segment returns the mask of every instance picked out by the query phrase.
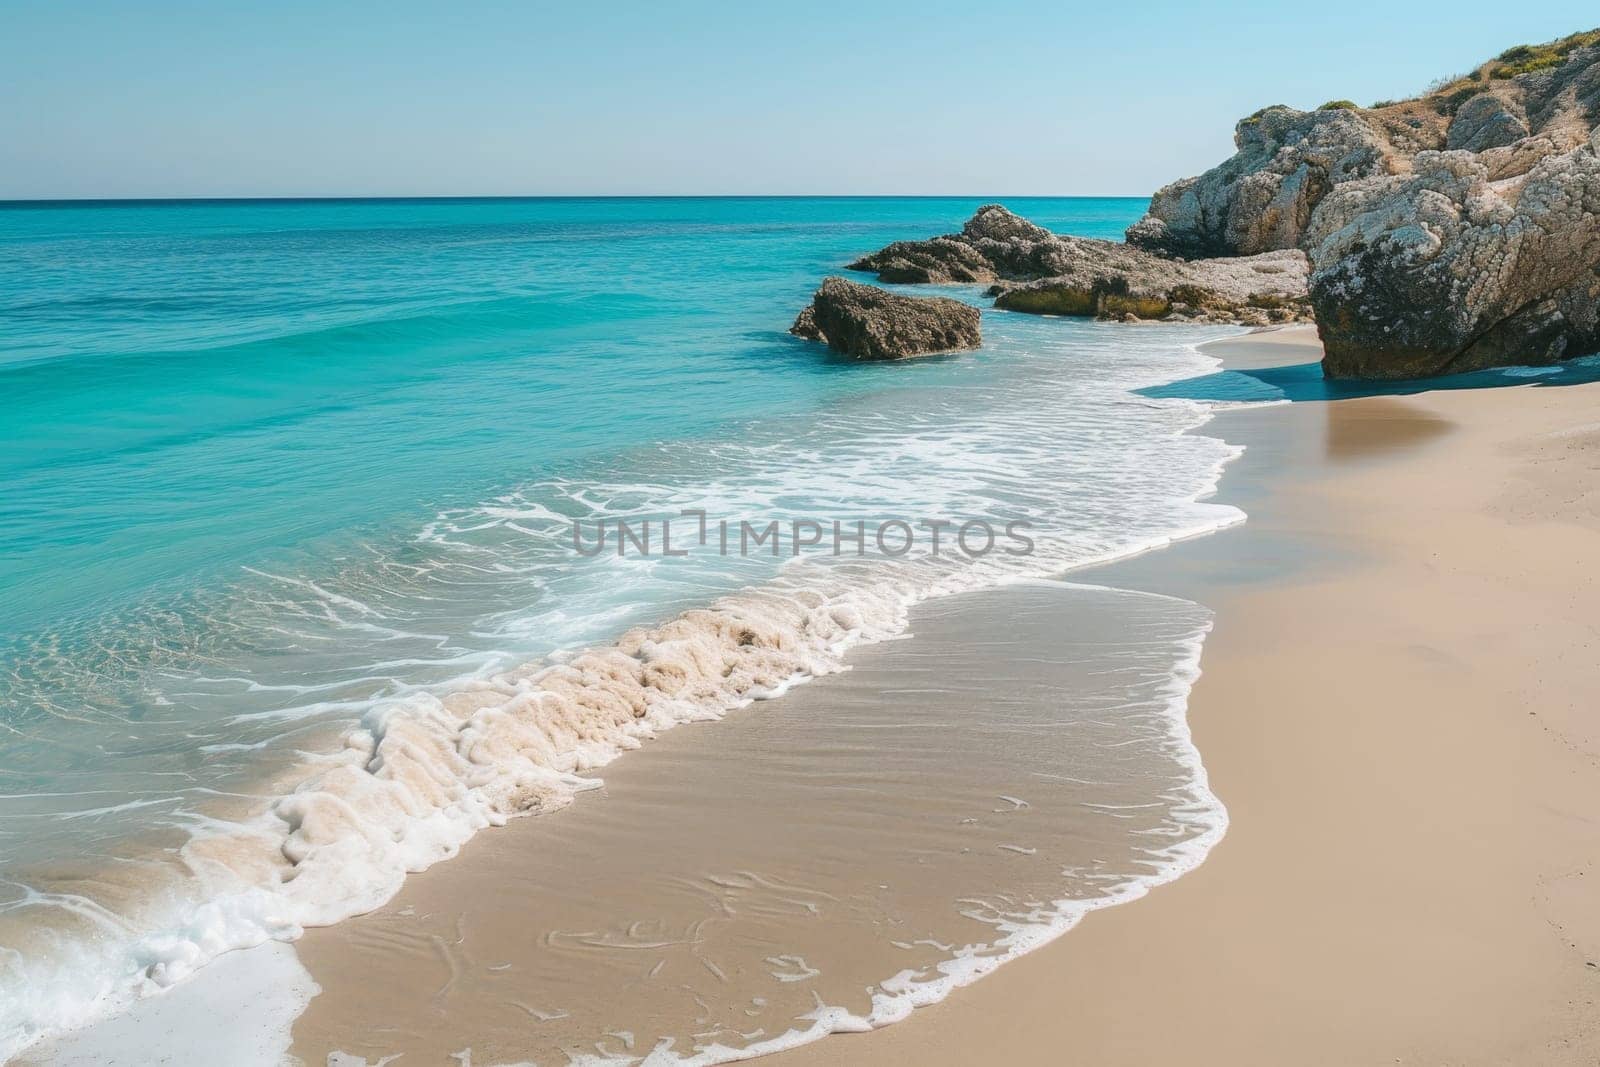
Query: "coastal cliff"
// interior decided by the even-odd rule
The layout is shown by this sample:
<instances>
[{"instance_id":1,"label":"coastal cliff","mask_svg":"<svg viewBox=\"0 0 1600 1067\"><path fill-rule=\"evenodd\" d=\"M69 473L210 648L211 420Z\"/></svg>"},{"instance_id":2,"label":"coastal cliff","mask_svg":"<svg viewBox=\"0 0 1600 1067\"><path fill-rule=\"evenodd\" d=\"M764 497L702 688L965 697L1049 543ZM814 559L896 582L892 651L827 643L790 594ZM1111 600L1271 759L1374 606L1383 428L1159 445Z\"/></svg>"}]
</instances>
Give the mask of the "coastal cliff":
<instances>
[{"instance_id":1,"label":"coastal cliff","mask_svg":"<svg viewBox=\"0 0 1600 1067\"><path fill-rule=\"evenodd\" d=\"M1000 309L1110 319L1265 324L1315 320L1324 346L1323 373L1331 378L1412 379L1513 364L1546 364L1600 351L1600 29L1537 46L1517 46L1463 76L1443 80L1421 97L1363 107L1337 100L1310 112L1279 105L1262 109L1236 125L1234 156L1203 174L1164 186L1122 243L1056 235L994 204L981 208L958 234L892 244L849 265L891 283L988 283Z\"/></svg>"},{"instance_id":2,"label":"coastal cliff","mask_svg":"<svg viewBox=\"0 0 1600 1067\"><path fill-rule=\"evenodd\" d=\"M1152 253L1180 257L1239 256L1286 249L1301 249L1310 259L1309 295L1325 348L1324 370L1329 377L1402 378L1466 371L1499 365L1552 363L1600 349L1600 33L1594 30L1540 46L1520 46L1416 99L1361 108L1340 100L1309 113L1282 106L1265 108L1237 124L1235 156L1203 174L1173 183L1156 193L1147 215L1127 231L1128 243Z\"/></svg>"}]
</instances>

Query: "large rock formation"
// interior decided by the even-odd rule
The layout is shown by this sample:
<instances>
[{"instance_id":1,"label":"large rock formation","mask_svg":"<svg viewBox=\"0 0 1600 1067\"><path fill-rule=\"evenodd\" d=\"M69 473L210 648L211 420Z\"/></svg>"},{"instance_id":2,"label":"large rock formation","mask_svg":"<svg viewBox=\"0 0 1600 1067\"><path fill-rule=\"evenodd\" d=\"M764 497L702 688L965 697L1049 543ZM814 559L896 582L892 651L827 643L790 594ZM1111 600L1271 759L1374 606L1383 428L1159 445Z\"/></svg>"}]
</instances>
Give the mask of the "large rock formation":
<instances>
[{"instance_id":1,"label":"large rock formation","mask_svg":"<svg viewBox=\"0 0 1600 1067\"><path fill-rule=\"evenodd\" d=\"M917 242L897 242L850 265L851 269L877 272L884 281L998 283L992 290L998 308L1024 312L1122 319L1162 319L1261 325L1309 318L1306 257L1296 250L1281 250L1257 256L1189 262L1165 258L1121 243L1056 235L994 204L980 208L959 233Z\"/></svg>"},{"instance_id":2,"label":"large rock formation","mask_svg":"<svg viewBox=\"0 0 1600 1067\"><path fill-rule=\"evenodd\" d=\"M1324 372L1333 377L1396 378L1448 373L1511 363L1546 363L1600 350L1600 133L1600 30L1544 45L1520 47L1419 99L1364 109L1334 105L1312 113L1269 107L1238 125L1235 156L1212 170L1161 189L1145 218L1128 230L1129 243L1164 255L1234 255L1298 247L1311 257L1310 294L1325 349Z\"/></svg>"},{"instance_id":3,"label":"large rock formation","mask_svg":"<svg viewBox=\"0 0 1600 1067\"><path fill-rule=\"evenodd\" d=\"M1238 123L1235 156L1210 171L1160 189L1124 244L1055 235L993 204L983 208L957 234L891 245L850 265L892 282L991 284L999 308L1037 313L1260 324L1315 316L1325 346L1324 372L1331 377L1392 378L1424 376L1515 363L1546 363L1600 350L1600 29L1544 45L1513 48L1469 75L1442 83L1422 98L1362 108L1341 100L1309 113L1275 105ZM823 330L817 321L795 329Z\"/></svg>"},{"instance_id":4,"label":"large rock formation","mask_svg":"<svg viewBox=\"0 0 1600 1067\"><path fill-rule=\"evenodd\" d=\"M1312 296L1325 348L1324 370L1336 377L1389 378L1420 377L1511 364L1545 364L1600 349L1600 159L1590 144L1581 149L1543 158L1526 175L1501 182L1491 181L1489 168L1471 151L1426 153L1416 158L1413 175L1330 197L1318 213L1310 234L1315 265Z\"/></svg>"},{"instance_id":5,"label":"large rock formation","mask_svg":"<svg viewBox=\"0 0 1600 1067\"><path fill-rule=\"evenodd\" d=\"M864 360L885 360L953 350L976 349L981 343L979 309L949 298L912 298L837 277L828 277L815 294L811 305L801 311L790 332L806 339L821 341L836 351Z\"/></svg>"},{"instance_id":6,"label":"large rock formation","mask_svg":"<svg viewBox=\"0 0 1600 1067\"><path fill-rule=\"evenodd\" d=\"M1239 122L1235 131L1236 155L1202 176L1175 181L1155 194L1147 215L1127 231L1128 243L1156 252L1189 257L1244 255L1297 247L1318 203L1337 184L1391 171L1392 151L1380 134L1354 111L1338 108L1306 113L1282 106L1269 107Z\"/></svg>"}]
</instances>

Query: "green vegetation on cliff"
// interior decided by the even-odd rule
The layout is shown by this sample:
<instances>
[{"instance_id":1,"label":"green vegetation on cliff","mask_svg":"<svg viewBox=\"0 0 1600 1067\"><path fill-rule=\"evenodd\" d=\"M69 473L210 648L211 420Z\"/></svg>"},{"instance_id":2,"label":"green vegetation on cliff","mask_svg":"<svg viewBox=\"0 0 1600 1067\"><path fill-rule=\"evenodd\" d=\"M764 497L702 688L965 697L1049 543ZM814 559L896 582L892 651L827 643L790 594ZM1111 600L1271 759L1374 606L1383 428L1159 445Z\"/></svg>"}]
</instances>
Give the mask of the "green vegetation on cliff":
<instances>
[{"instance_id":1,"label":"green vegetation on cliff","mask_svg":"<svg viewBox=\"0 0 1600 1067\"><path fill-rule=\"evenodd\" d=\"M1507 50L1499 55L1488 71L1490 78L1504 80L1523 74L1548 69L1562 65L1573 51L1600 43L1600 28L1570 35L1554 41L1536 45L1519 45Z\"/></svg>"}]
</instances>

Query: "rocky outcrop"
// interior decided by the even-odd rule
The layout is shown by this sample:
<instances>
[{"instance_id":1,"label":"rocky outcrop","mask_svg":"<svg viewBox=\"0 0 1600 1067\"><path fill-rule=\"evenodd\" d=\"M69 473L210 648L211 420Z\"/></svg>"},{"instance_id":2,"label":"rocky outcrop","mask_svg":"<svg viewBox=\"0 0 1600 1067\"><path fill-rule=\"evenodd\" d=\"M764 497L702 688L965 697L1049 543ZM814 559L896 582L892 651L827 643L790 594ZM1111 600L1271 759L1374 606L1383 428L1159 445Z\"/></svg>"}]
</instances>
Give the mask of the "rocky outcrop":
<instances>
[{"instance_id":1,"label":"rocky outcrop","mask_svg":"<svg viewBox=\"0 0 1600 1067\"><path fill-rule=\"evenodd\" d=\"M972 245L950 236L924 241L898 241L878 252L849 264L848 269L875 273L886 283L915 284L985 283L995 281L997 277L991 264Z\"/></svg>"},{"instance_id":2,"label":"rocky outcrop","mask_svg":"<svg viewBox=\"0 0 1600 1067\"><path fill-rule=\"evenodd\" d=\"M919 242L899 242L850 265L852 269L877 272L884 281L995 282L996 308L1023 312L1119 319L1156 319L1260 325L1309 319L1306 257L1296 250L1188 263L1165 258L1125 244L1053 234L996 204L981 207L959 233Z\"/></svg>"},{"instance_id":3,"label":"rocky outcrop","mask_svg":"<svg viewBox=\"0 0 1600 1067\"><path fill-rule=\"evenodd\" d=\"M1249 257L1187 262L1143 256L1136 250L1103 242L1082 242L1089 246L1079 261L1051 277L1027 283L995 286L992 291L997 309L1121 320L1158 320L1259 325L1311 320L1307 291L1308 262L1302 253L1290 250Z\"/></svg>"},{"instance_id":4,"label":"rocky outcrop","mask_svg":"<svg viewBox=\"0 0 1600 1067\"><path fill-rule=\"evenodd\" d=\"M801 311L790 332L800 337L823 342L836 351L864 360L888 360L945 351L975 349L981 344L979 309L949 298L913 298L892 293L880 288L835 277L826 278L808 307Z\"/></svg>"},{"instance_id":5,"label":"rocky outcrop","mask_svg":"<svg viewBox=\"0 0 1600 1067\"><path fill-rule=\"evenodd\" d=\"M1324 371L1335 377L1406 378L1467 371L1506 364L1544 364L1600 350L1600 156L1590 146L1542 159L1524 176L1507 183L1491 181L1489 167L1465 150L1419 155L1412 176L1352 190L1328 200L1313 225L1312 301L1325 345Z\"/></svg>"},{"instance_id":6,"label":"rocky outcrop","mask_svg":"<svg viewBox=\"0 0 1600 1067\"><path fill-rule=\"evenodd\" d=\"M1339 100L1310 113L1276 105L1237 124L1234 156L1208 172L1161 188L1122 244L1056 235L993 204L980 209L960 232L924 241L899 242L850 265L892 282L988 284L1001 309L1048 314L1257 324L1315 317L1325 346L1324 373L1331 377L1390 378L1425 376L1514 363L1544 363L1600 351L1600 34L1599 29L1543 45L1514 47L1465 77L1448 80L1423 97L1364 108Z\"/></svg>"},{"instance_id":7,"label":"rocky outcrop","mask_svg":"<svg viewBox=\"0 0 1600 1067\"><path fill-rule=\"evenodd\" d=\"M1520 47L1419 99L1367 109L1333 106L1311 113L1270 107L1238 125L1235 156L1204 174L1158 191L1147 215L1127 231L1130 244L1171 256L1219 256L1298 248L1311 257L1310 297L1325 349L1324 372L1332 377L1393 378L1432 375L1514 363L1543 363L1600 351L1600 133L1600 30L1544 45Z\"/></svg>"},{"instance_id":8,"label":"rocky outcrop","mask_svg":"<svg viewBox=\"0 0 1600 1067\"><path fill-rule=\"evenodd\" d=\"M1519 116L1507 101L1491 93L1485 93L1466 100L1456 112L1447 130L1445 148L1452 150L1465 150L1475 152L1512 145L1528 136L1530 132L1523 117Z\"/></svg>"},{"instance_id":9,"label":"rocky outcrop","mask_svg":"<svg viewBox=\"0 0 1600 1067\"><path fill-rule=\"evenodd\" d=\"M1393 171L1393 151L1386 138L1356 111L1340 108L1306 113L1276 105L1242 120L1235 129L1236 155L1199 177L1174 182L1155 193L1147 215L1127 231L1128 243L1163 254L1190 257L1245 255L1297 247L1317 205L1335 185Z\"/></svg>"},{"instance_id":10,"label":"rocky outcrop","mask_svg":"<svg viewBox=\"0 0 1600 1067\"><path fill-rule=\"evenodd\" d=\"M958 233L923 241L900 241L850 264L847 269L877 273L884 282L917 283L981 283L1007 279L1035 279L1058 273L1063 263L1061 238L994 203L980 208Z\"/></svg>"}]
</instances>

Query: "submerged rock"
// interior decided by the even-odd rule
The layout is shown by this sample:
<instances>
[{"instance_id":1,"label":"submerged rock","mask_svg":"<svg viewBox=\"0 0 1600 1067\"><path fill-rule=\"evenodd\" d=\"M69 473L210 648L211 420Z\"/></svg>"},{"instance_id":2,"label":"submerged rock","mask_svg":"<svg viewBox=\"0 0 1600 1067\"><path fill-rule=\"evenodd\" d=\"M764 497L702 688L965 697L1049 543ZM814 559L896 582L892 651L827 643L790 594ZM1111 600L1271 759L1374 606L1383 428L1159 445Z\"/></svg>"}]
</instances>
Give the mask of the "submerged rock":
<instances>
[{"instance_id":1,"label":"submerged rock","mask_svg":"<svg viewBox=\"0 0 1600 1067\"><path fill-rule=\"evenodd\" d=\"M982 207L959 233L918 242L898 242L851 265L852 269L878 272L885 281L998 282L990 291L998 308L1031 313L1097 317L1261 324L1309 319L1306 257L1296 250L1278 251L1258 256L1187 262L1162 257L1125 244L1053 234L996 204Z\"/></svg>"},{"instance_id":2,"label":"submerged rock","mask_svg":"<svg viewBox=\"0 0 1600 1067\"><path fill-rule=\"evenodd\" d=\"M801 311L790 332L800 337L823 342L836 351L864 360L887 360L945 351L976 349L981 343L979 309L949 298L922 298L908 297L838 277L826 277L810 305Z\"/></svg>"}]
</instances>

